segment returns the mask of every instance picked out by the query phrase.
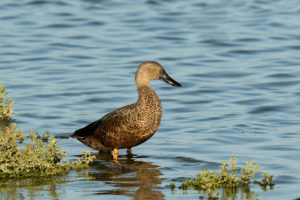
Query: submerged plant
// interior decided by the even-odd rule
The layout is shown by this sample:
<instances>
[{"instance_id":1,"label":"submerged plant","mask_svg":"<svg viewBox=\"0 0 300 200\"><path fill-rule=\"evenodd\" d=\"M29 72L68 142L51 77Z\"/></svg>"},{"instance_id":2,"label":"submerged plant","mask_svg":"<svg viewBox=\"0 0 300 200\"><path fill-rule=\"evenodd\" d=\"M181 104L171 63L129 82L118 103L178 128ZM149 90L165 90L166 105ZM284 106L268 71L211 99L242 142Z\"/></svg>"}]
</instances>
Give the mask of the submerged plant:
<instances>
[{"instance_id":1,"label":"submerged plant","mask_svg":"<svg viewBox=\"0 0 300 200\"><path fill-rule=\"evenodd\" d=\"M14 114L17 112L13 112L12 105L13 107L14 101L8 100L10 99L8 95L7 97L8 92L5 91L5 87L4 85L0 83L0 120L2 120L6 121L10 120L12 114Z\"/></svg>"},{"instance_id":2,"label":"submerged plant","mask_svg":"<svg viewBox=\"0 0 300 200\"><path fill-rule=\"evenodd\" d=\"M202 191L210 197L210 199L217 199L220 194L220 190L223 189L223 198L226 193L232 193L228 196L236 195L239 190L246 191L250 194L250 184L259 184L265 190L269 186L272 188L274 185L273 176L268 175L265 171L262 180L253 180L254 176L259 172L259 165L257 164L254 165L254 161L249 162L245 162L247 168L241 168L239 171L235 164L236 162L236 158L232 156L230 168L228 163L224 161L220 167L220 173L216 173L211 170L202 170L196 177L196 179L187 179L177 188L184 190L195 190ZM171 183L169 186L173 191L176 187L175 184Z\"/></svg>"}]
</instances>

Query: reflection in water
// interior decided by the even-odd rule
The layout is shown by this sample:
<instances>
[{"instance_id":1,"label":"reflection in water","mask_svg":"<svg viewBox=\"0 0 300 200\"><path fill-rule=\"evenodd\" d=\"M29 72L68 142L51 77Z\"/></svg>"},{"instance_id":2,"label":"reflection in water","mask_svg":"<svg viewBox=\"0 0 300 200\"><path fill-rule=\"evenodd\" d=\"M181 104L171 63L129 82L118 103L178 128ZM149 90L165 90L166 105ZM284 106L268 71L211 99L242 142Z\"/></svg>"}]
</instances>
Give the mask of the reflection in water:
<instances>
[{"instance_id":1,"label":"reflection in water","mask_svg":"<svg viewBox=\"0 0 300 200\"><path fill-rule=\"evenodd\" d=\"M159 171L158 167L160 166L141 161L136 161L137 156L133 155L120 156L119 163L120 164L112 163L112 155L108 153L100 153L96 155L97 159L90 165L89 173L84 173L88 170L79 171L75 178L77 180L79 176L82 181L90 180L88 181L101 181L113 187L113 190L103 190L103 188L99 188L99 190L92 191L92 195L124 195L138 199L164 199L164 195L157 189L161 189L157 186L165 179L159 177L163 174ZM13 199L24 199L28 198L33 199L38 199L45 195L54 199L61 199L66 192L64 185L73 182L72 176L67 176L53 177L40 177L17 179L12 179L0 180L0 199L10 200Z\"/></svg>"},{"instance_id":2,"label":"reflection in water","mask_svg":"<svg viewBox=\"0 0 300 200\"><path fill-rule=\"evenodd\" d=\"M250 186L249 185L245 185L238 188L223 188L219 199L228 200L240 199L243 200L250 200L259 199L258 196L259 195L255 192L250 190Z\"/></svg>"},{"instance_id":3,"label":"reflection in water","mask_svg":"<svg viewBox=\"0 0 300 200\"><path fill-rule=\"evenodd\" d=\"M5 179L0 181L0 199L10 200L15 199L39 199L40 196L44 196L46 194L53 199L60 199L59 197L60 195L65 193L65 191L61 188L67 181L67 177L63 176L61 177L47 177L49 178L41 177L28 178L16 179Z\"/></svg>"},{"instance_id":4,"label":"reflection in water","mask_svg":"<svg viewBox=\"0 0 300 200\"><path fill-rule=\"evenodd\" d=\"M107 191L100 190L93 195L101 195L105 194L110 195L124 195L132 197L135 199L163 199L164 195L157 189L159 189L158 185L165 179L159 177L163 174L158 170L159 166L149 163L141 161L136 161L135 158L138 158L134 155L124 155L119 157L119 164L112 163L112 155L108 153L104 153L100 152L96 157L97 157L95 161L91 166L91 169L89 175L95 181L100 181L115 187L111 190L105 190Z\"/></svg>"}]
</instances>

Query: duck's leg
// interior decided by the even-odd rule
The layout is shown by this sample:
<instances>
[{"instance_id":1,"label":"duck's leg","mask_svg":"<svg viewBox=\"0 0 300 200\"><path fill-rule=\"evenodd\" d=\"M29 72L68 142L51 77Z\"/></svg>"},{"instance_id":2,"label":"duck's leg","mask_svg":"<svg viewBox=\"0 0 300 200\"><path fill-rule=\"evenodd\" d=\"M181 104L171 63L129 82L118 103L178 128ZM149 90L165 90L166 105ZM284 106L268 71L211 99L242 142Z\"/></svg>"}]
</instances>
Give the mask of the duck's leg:
<instances>
[{"instance_id":1,"label":"duck's leg","mask_svg":"<svg viewBox=\"0 0 300 200\"><path fill-rule=\"evenodd\" d=\"M114 161L117 161L118 157L118 150L119 149L115 148L113 150L113 155Z\"/></svg>"},{"instance_id":2,"label":"duck's leg","mask_svg":"<svg viewBox=\"0 0 300 200\"><path fill-rule=\"evenodd\" d=\"M131 148L127 148L127 154L132 154Z\"/></svg>"}]
</instances>

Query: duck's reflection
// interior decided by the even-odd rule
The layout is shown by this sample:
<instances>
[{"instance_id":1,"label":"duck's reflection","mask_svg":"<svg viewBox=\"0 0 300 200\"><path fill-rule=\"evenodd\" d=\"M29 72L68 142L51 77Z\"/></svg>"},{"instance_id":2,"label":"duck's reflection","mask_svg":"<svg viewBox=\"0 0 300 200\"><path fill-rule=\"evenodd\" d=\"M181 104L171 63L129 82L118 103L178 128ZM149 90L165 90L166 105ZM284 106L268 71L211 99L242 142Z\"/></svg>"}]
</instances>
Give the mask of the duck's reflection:
<instances>
[{"instance_id":1,"label":"duck's reflection","mask_svg":"<svg viewBox=\"0 0 300 200\"><path fill-rule=\"evenodd\" d=\"M112 155L108 153L103 153L99 152L101 153L95 155L96 159L90 167L90 171L89 176L93 177L93 179L97 181L101 181L114 187L111 191L106 191L106 194L117 195L124 195L132 197L135 199L163 199L164 195L158 190L160 184L164 179L160 177L161 173L158 165L154 165L150 163L136 160L137 156L133 155L120 156L117 164L112 162ZM103 191L99 190L99 194L103 194Z\"/></svg>"}]
</instances>

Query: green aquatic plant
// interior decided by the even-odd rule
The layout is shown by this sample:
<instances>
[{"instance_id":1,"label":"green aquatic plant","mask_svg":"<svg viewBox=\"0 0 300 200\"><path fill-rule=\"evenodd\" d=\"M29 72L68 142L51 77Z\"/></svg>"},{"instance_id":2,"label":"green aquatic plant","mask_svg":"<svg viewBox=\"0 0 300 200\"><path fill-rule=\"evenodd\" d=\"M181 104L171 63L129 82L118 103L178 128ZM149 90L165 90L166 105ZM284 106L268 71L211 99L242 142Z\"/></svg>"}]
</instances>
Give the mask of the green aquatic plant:
<instances>
[{"instance_id":1,"label":"green aquatic plant","mask_svg":"<svg viewBox=\"0 0 300 200\"><path fill-rule=\"evenodd\" d=\"M62 148L63 147L58 146L54 137L50 137L48 132L43 135L33 131L30 132L30 136L26 138L25 134L17 128L15 123L13 123L9 126L3 127L0 130L0 178L17 177L47 176L57 175L69 172L70 170L87 168L94 158L89 151L84 151L84 155L80 157L75 161L62 161L62 159L66 157L66 154Z\"/></svg>"},{"instance_id":2,"label":"green aquatic plant","mask_svg":"<svg viewBox=\"0 0 300 200\"><path fill-rule=\"evenodd\" d=\"M31 131L28 137L20 130L17 127L16 123L9 124L10 116L15 113L12 108L14 102L9 100L4 85L0 84L0 98L1 102L0 109L0 178L23 177L33 177L37 176L42 177L57 175L66 173L73 169L77 170L85 168L92 162L95 157L90 152L83 150L84 154L75 161L62 161L66 156L66 154L62 147L58 146L54 137L50 137L50 134L47 130L45 134L41 135L37 132Z\"/></svg>"},{"instance_id":3,"label":"green aquatic plant","mask_svg":"<svg viewBox=\"0 0 300 200\"><path fill-rule=\"evenodd\" d=\"M16 112L14 112L12 107L14 103L14 101L11 101L9 96L7 96L8 92L5 91L5 87L4 85L0 83L0 120L7 121L11 119L12 114L16 114Z\"/></svg>"},{"instance_id":4,"label":"green aquatic plant","mask_svg":"<svg viewBox=\"0 0 300 200\"><path fill-rule=\"evenodd\" d=\"M203 170L197 175L195 179L186 179L178 188L185 191L188 190L196 190L201 191L208 195L210 199L217 199L220 194L221 188L223 192L221 197L228 196L234 196L240 191L249 195L253 195L250 191L250 184L259 184L263 190L267 190L268 185L271 189L274 185L273 176L268 175L265 171L262 180L253 180L255 175L259 173L259 165L257 164L254 165L254 161L249 162L245 162L246 167L239 170L235 163L236 163L236 158L232 156L230 165L224 161L220 167L220 172L216 173L211 170ZM173 183L167 186L172 190L176 190L176 185Z\"/></svg>"}]
</instances>

